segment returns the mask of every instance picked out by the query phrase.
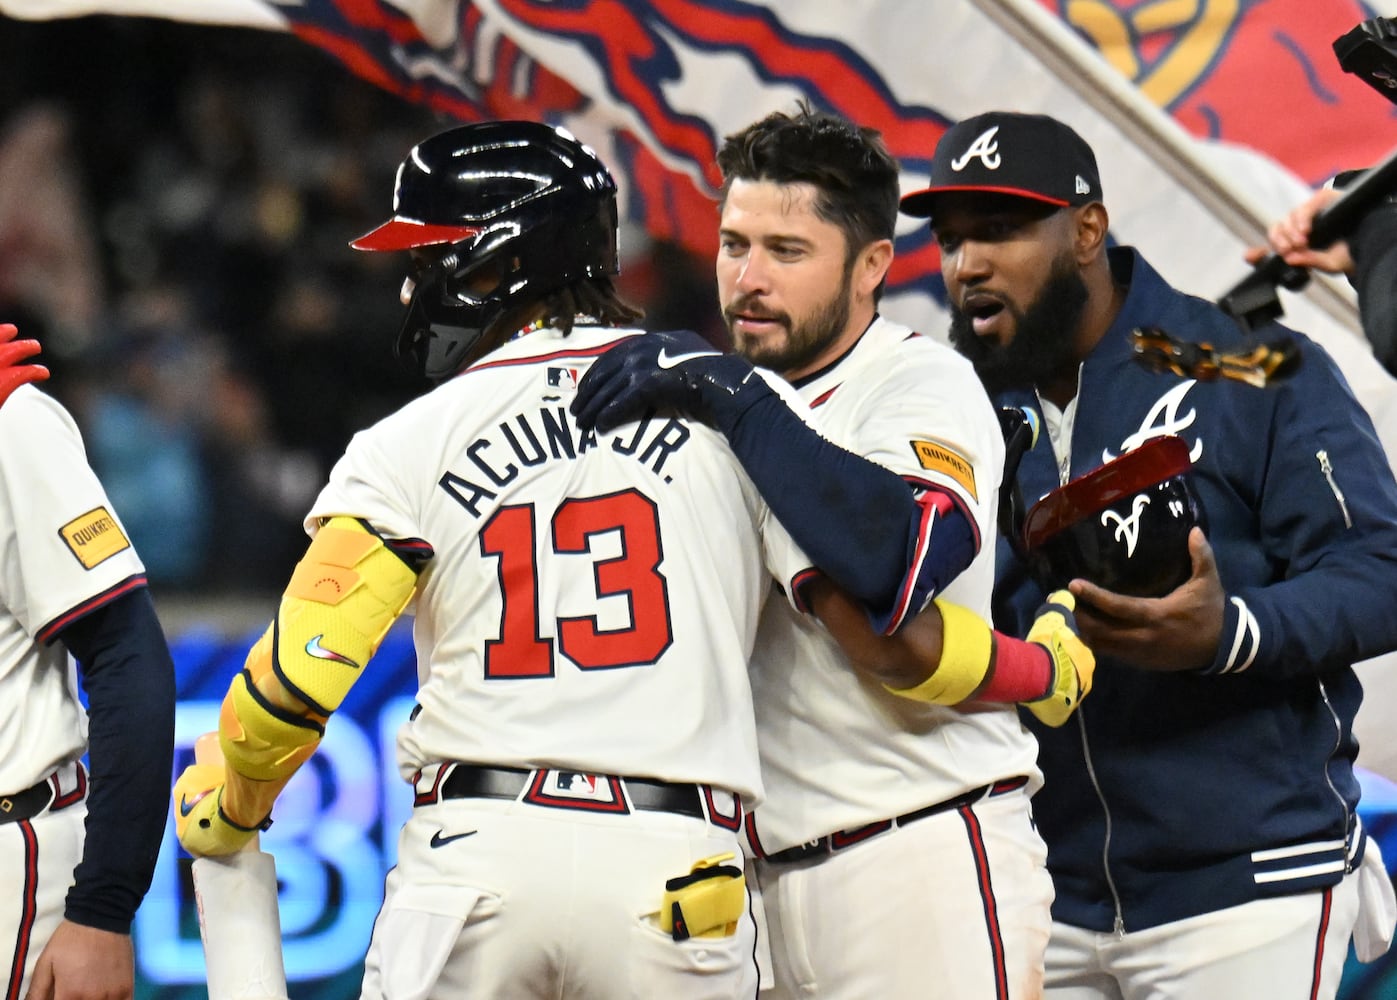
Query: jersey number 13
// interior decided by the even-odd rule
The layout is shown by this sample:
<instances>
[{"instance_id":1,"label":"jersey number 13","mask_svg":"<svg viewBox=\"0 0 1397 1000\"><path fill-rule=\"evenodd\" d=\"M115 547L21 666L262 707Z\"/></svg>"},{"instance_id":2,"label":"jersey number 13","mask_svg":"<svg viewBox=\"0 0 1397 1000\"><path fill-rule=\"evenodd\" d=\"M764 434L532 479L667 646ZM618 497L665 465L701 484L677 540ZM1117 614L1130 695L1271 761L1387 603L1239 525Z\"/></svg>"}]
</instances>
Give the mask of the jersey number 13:
<instances>
[{"instance_id":1,"label":"jersey number 13","mask_svg":"<svg viewBox=\"0 0 1397 1000\"><path fill-rule=\"evenodd\" d=\"M501 638L486 641L485 677L503 679L553 676L555 647L583 670L652 665L672 642L665 577L658 571L661 558L658 517L653 501L633 490L603 496L565 500L551 518L551 548L558 554L589 554L592 536L618 530L622 554L592 563L598 597L627 596L632 622L622 629L599 630L597 616L559 617L553 621L555 640L542 635L539 610L539 569L535 557L537 539L536 512L533 504L503 506L492 515L479 535L482 554L497 557L502 597Z\"/></svg>"}]
</instances>

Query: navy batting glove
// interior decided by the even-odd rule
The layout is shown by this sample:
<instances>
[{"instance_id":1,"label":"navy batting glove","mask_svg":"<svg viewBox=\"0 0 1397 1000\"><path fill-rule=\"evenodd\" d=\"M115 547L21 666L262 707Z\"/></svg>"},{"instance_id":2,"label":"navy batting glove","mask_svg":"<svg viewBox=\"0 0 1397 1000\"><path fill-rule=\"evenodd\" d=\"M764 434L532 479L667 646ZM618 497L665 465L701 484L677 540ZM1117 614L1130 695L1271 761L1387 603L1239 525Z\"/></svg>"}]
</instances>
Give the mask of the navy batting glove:
<instances>
[{"instance_id":1,"label":"navy batting glove","mask_svg":"<svg viewBox=\"0 0 1397 1000\"><path fill-rule=\"evenodd\" d=\"M603 354L581 379L571 410L580 428L606 432L625 422L642 418L648 410L667 408L704 421L727 435L747 409L774 391L740 355L722 353L697 333L682 330L649 333L627 338Z\"/></svg>"}]
</instances>

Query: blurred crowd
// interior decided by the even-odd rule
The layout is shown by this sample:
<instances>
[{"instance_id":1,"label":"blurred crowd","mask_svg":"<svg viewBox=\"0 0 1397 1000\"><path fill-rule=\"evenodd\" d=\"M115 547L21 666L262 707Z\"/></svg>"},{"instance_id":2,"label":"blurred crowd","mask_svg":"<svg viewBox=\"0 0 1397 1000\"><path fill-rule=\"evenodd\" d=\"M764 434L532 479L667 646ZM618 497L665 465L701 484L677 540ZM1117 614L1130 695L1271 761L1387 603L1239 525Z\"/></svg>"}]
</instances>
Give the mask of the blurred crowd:
<instances>
[{"instance_id":1,"label":"blurred crowd","mask_svg":"<svg viewBox=\"0 0 1397 1000\"><path fill-rule=\"evenodd\" d=\"M256 593L280 587L305 545L300 520L350 436L426 387L397 369L390 348L401 322L401 262L390 255L354 253L346 243L387 216L396 166L411 145L450 123L356 79L322 53L277 33L108 16L33 24L0 17L0 319L42 340L53 377L45 388L68 404L81 425L91 458L149 570L154 592L194 594ZM710 264L629 233L621 288L660 326L700 326L715 313Z\"/></svg>"}]
</instances>

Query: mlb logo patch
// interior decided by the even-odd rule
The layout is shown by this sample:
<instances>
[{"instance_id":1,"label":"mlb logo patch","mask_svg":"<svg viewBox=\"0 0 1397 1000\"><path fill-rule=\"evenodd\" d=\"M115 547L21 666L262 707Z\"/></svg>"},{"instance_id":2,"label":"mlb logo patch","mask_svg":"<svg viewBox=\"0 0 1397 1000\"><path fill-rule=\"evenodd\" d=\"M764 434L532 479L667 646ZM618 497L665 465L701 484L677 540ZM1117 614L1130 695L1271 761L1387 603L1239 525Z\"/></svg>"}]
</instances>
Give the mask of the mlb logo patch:
<instances>
[{"instance_id":1,"label":"mlb logo patch","mask_svg":"<svg viewBox=\"0 0 1397 1000\"><path fill-rule=\"evenodd\" d=\"M575 368L549 367L547 371L547 385L552 388L575 391L581 375L580 370Z\"/></svg>"},{"instance_id":2,"label":"mlb logo patch","mask_svg":"<svg viewBox=\"0 0 1397 1000\"><path fill-rule=\"evenodd\" d=\"M606 780L595 775L564 771L549 771L541 790L546 794L562 798L604 802L615 801L615 794Z\"/></svg>"},{"instance_id":3,"label":"mlb logo patch","mask_svg":"<svg viewBox=\"0 0 1397 1000\"><path fill-rule=\"evenodd\" d=\"M619 813L630 812L617 777L605 775L597 775L561 770L539 770L535 775L524 797L524 801L538 805L598 812Z\"/></svg>"}]
</instances>

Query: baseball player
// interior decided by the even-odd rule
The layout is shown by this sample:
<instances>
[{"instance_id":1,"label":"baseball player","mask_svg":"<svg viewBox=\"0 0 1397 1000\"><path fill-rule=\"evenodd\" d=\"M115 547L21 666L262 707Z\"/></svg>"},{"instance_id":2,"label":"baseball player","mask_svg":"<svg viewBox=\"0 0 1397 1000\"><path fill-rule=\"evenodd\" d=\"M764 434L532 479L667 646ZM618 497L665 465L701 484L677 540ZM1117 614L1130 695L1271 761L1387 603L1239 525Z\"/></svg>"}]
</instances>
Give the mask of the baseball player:
<instances>
[{"instance_id":1,"label":"baseball player","mask_svg":"<svg viewBox=\"0 0 1397 1000\"><path fill-rule=\"evenodd\" d=\"M129 926L150 884L167 814L166 788L173 757L174 667L148 593L144 569L86 458L78 428L60 404L26 383L48 377L44 366L18 363L38 351L34 341L16 341L14 325L0 325L0 548L0 943L0 990L9 998L103 1000L134 995L134 963ZM78 694L78 676L89 707L85 712ZM91 773L80 759L89 754Z\"/></svg>"},{"instance_id":2,"label":"baseball player","mask_svg":"<svg viewBox=\"0 0 1397 1000\"><path fill-rule=\"evenodd\" d=\"M724 181L717 274L721 304L739 357L674 359L677 346L656 353L630 341L599 362L584 380L579 408L602 427L638 405L662 399L703 414L753 390L751 362L777 369L813 408L821 430L839 449L787 421L717 422L773 509L824 569L811 512L836 508L862 563L870 626L897 640L930 623L936 637L899 666L863 660L806 618L769 603L759 630L752 671L766 802L747 819L769 925L778 997L1033 997L1040 989L1052 891L1028 799L1041 783L1034 744L1011 703L1021 700L1051 725L1062 725L1089 685L1093 660L1072 635L1070 594L1047 612L1024 644L988 630L997 498L1005 457L999 422L971 367L956 352L878 315L877 302L892 258L899 171L875 133L803 107L797 115L773 114L727 139L718 155ZM849 617L854 609L831 610L814 587L805 594L826 626ZM806 490L801 479L815 469L838 469L840 486Z\"/></svg>"},{"instance_id":3,"label":"baseball player","mask_svg":"<svg viewBox=\"0 0 1397 1000\"><path fill-rule=\"evenodd\" d=\"M1142 599L1073 579L1082 631L1106 664L1091 700L1061 731L1036 726L1046 786L1035 807L1056 889L1044 995L1072 1000L1143 1000L1160 996L1334 998L1352 939L1361 958L1385 951L1393 929L1393 892L1377 846L1360 821L1352 724L1363 693L1350 664L1397 648L1392 596L1397 573L1397 483L1368 418L1326 351L1300 334L1274 325L1257 329L1253 342L1215 305L1172 289L1136 248L1108 246L1109 225L1095 155L1073 128L1050 116L991 111L959 122L944 133L933 155L929 186L902 199L905 213L930 219L940 250L952 314L951 337L1004 404L1029 408L1049 431L1023 457L1016 476L1024 496L1040 496L1159 436L1182 438L1208 529L1190 532L1191 576L1164 596ZM1157 372L1137 362L1133 332L1147 326L1230 353L1289 337L1299 361L1291 373L1262 390L1237 380ZM997 570L996 609L1010 628L1027 621L1043 592L1015 553L1004 550Z\"/></svg>"},{"instance_id":4,"label":"baseball player","mask_svg":"<svg viewBox=\"0 0 1397 1000\"><path fill-rule=\"evenodd\" d=\"M656 413L601 435L580 431L567 410L580 375L597 356L627 337L637 315L614 294L617 225L614 182L592 152L563 131L530 122L492 122L453 129L418 144L399 168L393 219L353 243L367 251L410 250L414 263L398 353L440 386L354 438L306 520L313 540L284 594L278 616L229 688L219 726L226 766L193 765L176 783L177 833L191 853L214 856L236 850L267 823L276 794L313 751L328 720L396 617L412 608L419 661L418 704L399 732L399 765L415 794L368 954L362 996L735 997L756 994L755 931L742 866L741 821L762 795L747 663L773 575L793 601L810 564L774 519L720 435L699 424Z\"/></svg>"}]
</instances>

